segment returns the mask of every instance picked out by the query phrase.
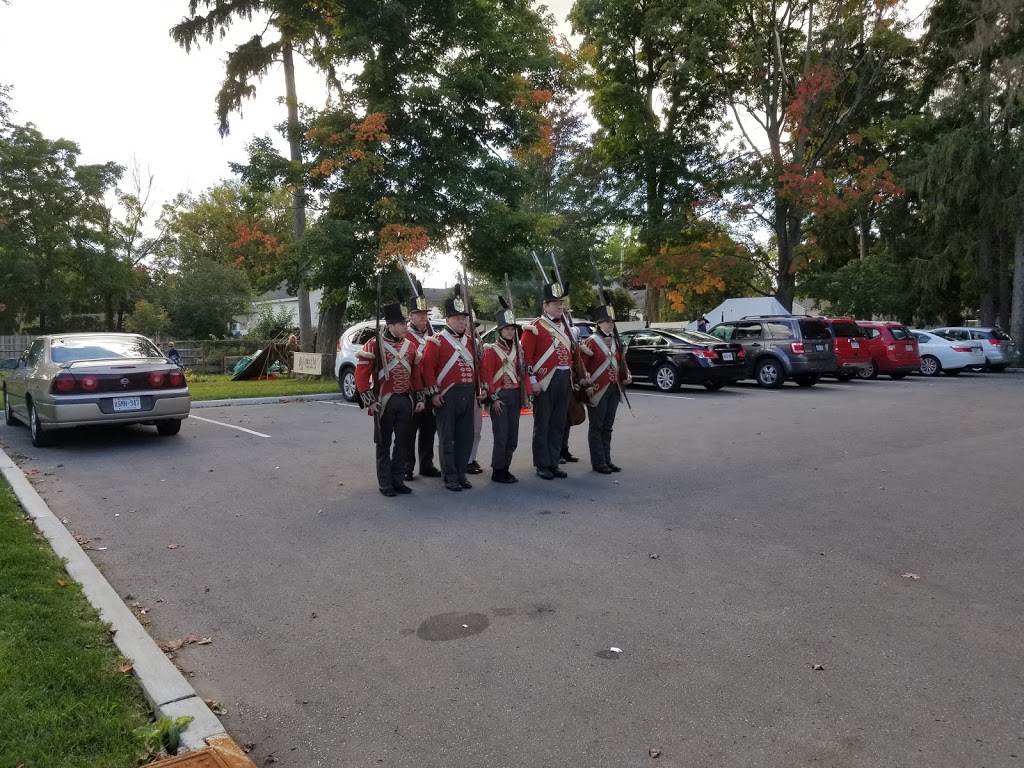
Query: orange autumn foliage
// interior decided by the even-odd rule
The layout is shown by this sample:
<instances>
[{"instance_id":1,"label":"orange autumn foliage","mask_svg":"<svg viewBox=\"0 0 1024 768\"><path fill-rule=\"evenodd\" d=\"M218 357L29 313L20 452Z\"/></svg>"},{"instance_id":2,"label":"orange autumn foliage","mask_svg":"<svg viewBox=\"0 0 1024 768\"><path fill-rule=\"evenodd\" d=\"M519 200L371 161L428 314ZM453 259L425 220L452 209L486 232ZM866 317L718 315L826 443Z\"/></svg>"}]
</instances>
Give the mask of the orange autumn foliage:
<instances>
[{"instance_id":1,"label":"orange autumn foliage","mask_svg":"<svg viewBox=\"0 0 1024 768\"><path fill-rule=\"evenodd\" d=\"M430 240L426 231L423 227L398 224L387 224L381 230L379 236L379 254L382 262L400 254L404 259L409 260L425 250L429 245Z\"/></svg>"}]
</instances>

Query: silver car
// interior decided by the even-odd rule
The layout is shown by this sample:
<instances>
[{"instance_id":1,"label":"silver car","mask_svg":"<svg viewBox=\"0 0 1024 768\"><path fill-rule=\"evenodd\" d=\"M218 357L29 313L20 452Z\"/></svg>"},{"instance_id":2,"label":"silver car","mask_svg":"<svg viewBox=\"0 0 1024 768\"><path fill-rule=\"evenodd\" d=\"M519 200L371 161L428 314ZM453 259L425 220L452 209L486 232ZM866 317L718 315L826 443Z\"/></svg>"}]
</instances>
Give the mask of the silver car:
<instances>
[{"instance_id":1,"label":"silver car","mask_svg":"<svg viewBox=\"0 0 1024 768\"><path fill-rule=\"evenodd\" d=\"M161 435L176 435L190 411L190 397L183 371L168 360L149 339L135 334L113 333L74 333L37 337L19 359L3 360L2 367L11 371L3 381L3 400L6 423L11 426L21 422L29 425L33 446L40 447L51 446L59 429L88 425L139 423L156 426Z\"/></svg>"},{"instance_id":2,"label":"silver car","mask_svg":"<svg viewBox=\"0 0 1024 768\"><path fill-rule=\"evenodd\" d=\"M364 321L355 324L343 331L338 341L335 362L335 377L338 382L339 388L347 402L357 402L359 398L355 380L355 368L357 361L356 353L375 335L375 321ZM431 321L432 329L436 332L446 327L444 321Z\"/></svg>"},{"instance_id":3,"label":"silver car","mask_svg":"<svg viewBox=\"0 0 1024 768\"><path fill-rule=\"evenodd\" d=\"M931 332L957 340L970 341L981 341L984 349L986 361L984 367L989 370L997 372L1003 371L1016 359L1017 349L1013 339L1001 329L997 327L939 327L931 330Z\"/></svg>"}]
</instances>

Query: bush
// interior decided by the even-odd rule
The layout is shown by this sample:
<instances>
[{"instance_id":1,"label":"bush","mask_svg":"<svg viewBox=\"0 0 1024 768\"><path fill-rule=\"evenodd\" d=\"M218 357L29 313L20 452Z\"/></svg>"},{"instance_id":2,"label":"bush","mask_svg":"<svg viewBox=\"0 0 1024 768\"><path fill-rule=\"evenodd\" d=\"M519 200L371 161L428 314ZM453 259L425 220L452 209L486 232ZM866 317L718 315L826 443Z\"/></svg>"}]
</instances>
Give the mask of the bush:
<instances>
[{"instance_id":1,"label":"bush","mask_svg":"<svg viewBox=\"0 0 1024 768\"><path fill-rule=\"evenodd\" d=\"M166 332L170 322L169 316L166 310L156 306L145 300L140 300L135 305L133 313L125 318L125 326L127 330L152 338Z\"/></svg>"},{"instance_id":2,"label":"bush","mask_svg":"<svg viewBox=\"0 0 1024 768\"><path fill-rule=\"evenodd\" d=\"M256 321L248 329L248 336L260 339L276 339L284 337L291 333L297 333L297 329L294 325L294 319L290 310L282 305L276 312L270 304L264 304L259 307Z\"/></svg>"}]
</instances>

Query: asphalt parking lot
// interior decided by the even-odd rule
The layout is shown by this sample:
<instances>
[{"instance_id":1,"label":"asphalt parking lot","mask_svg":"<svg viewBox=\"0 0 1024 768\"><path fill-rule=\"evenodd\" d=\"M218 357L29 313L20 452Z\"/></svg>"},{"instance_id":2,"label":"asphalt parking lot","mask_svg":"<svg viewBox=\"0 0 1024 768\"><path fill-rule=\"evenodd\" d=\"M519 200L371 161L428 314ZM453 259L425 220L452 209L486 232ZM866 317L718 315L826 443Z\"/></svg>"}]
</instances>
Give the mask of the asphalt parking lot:
<instances>
[{"instance_id":1,"label":"asphalt parking lot","mask_svg":"<svg viewBox=\"0 0 1024 768\"><path fill-rule=\"evenodd\" d=\"M621 408L612 449L623 473L607 477L588 470L584 428L573 429L572 449L584 458L567 480L541 481L531 471L526 417L511 488L476 475L474 489L456 495L421 477L410 496L387 500L376 493L370 419L354 406L321 402L197 409L176 438L162 438L148 427L74 432L53 449L31 449L27 429L0 426L0 442L31 476L49 506L82 538L120 595L143 606L157 641L210 636L213 644L184 646L176 656L199 693L226 706L225 725L259 765L340 767L623 766L987 766L1024 766L1021 640L1024 635L1022 481L1024 374L858 381L765 392L747 384L714 393L688 388L672 396L631 388L635 419ZM487 420L480 463L490 455Z\"/></svg>"}]
</instances>

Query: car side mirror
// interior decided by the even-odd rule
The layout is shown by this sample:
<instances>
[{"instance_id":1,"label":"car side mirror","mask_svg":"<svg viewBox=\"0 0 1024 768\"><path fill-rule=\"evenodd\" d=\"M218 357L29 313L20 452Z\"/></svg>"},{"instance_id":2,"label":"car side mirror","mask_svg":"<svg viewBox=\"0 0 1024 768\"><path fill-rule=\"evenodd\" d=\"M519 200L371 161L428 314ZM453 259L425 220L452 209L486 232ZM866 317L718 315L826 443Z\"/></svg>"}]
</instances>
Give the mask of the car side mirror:
<instances>
[{"instance_id":1,"label":"car side mirror","mask_svg":"<svg viewBox=\"0 0 1024 768\"><path fill-rule=\"evenodd\" d=\"M0 370L5 369L16 369L19 365L20 361L16 358L9 358L0 360Z\"/></svg>"}]
</instances>

